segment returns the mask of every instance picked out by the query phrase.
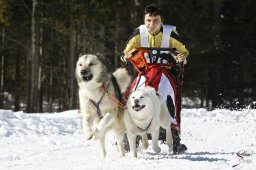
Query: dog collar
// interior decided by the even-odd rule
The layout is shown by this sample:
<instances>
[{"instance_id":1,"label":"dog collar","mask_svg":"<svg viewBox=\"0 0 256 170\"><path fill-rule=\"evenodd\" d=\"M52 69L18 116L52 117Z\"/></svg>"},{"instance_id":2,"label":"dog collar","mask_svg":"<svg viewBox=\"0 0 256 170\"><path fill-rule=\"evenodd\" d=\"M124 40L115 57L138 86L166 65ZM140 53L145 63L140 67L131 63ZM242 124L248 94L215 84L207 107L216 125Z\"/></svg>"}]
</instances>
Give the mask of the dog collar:
<instances>
[{"instance_id":1,"label":"dog collar","mask_svg":"<svg viewBox=\"0 0 256 170\"><path fill-rule=\"evenodd\" d=\"M143 132L147 131L149 128L152 122L153 118L152 118L148 125L145 129L143 129L136 125L137 128Z\"/></svg>"}]
</instances>

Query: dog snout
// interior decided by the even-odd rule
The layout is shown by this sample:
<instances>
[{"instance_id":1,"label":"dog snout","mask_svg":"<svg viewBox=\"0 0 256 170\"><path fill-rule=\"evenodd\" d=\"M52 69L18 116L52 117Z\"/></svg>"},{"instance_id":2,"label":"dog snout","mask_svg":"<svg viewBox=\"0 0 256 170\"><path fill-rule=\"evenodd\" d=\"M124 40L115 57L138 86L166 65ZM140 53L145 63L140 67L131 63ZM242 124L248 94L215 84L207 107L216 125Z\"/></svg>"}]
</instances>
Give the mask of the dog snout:
<instances>
[{"instance_id":1,"label":"dog snout","mask_svg":"<svg viewBox=\"0 0 256 170\"><path fill-rule=\"evenodd\" d=\"M135 105L138 105L139 103L139 99L135 99L134 102Z\"/></svg>"},{"instance_id":2,"label":"dog snout","mask_svg":"<svg viewBox=\"0 0 256 170\"><path fill-rule=\"evenodd\" d=\"M81 75L87 75L88 74L88 70L84 69L82 70L81 71Z\"/></svg>"}]
</instances>

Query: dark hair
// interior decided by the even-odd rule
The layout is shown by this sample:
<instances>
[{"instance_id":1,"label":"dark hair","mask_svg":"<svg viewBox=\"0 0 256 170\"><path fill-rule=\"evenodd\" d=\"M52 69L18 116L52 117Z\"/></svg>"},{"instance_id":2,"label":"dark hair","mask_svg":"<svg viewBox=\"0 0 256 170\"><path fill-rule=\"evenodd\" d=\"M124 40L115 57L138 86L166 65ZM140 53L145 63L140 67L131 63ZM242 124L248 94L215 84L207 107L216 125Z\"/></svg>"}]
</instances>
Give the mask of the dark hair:
<instances>
[{"instance_id":1,"label":"dark hair","mask_svg":"<svg viewBox=\"0 0 256 170\"><path fill-rule=\"evenodd\" d=\"M144 10L144 17L147 13L148 14L153 16L160 15L163 20L163 11L161 7L159 5L155 4L149 4L151 5L147 5Z\"/></svg>"}]
</instances>

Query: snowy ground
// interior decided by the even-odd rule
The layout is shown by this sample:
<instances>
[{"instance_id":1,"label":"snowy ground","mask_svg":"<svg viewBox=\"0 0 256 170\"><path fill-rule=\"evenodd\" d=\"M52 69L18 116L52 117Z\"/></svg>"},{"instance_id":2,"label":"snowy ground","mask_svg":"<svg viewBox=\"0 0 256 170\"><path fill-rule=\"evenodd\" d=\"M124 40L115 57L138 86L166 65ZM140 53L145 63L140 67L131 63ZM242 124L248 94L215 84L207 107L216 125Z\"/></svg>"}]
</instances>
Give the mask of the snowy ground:
<instances>
[{"instance_id":1,"label":"snowy ground","mask_svg":"<svg viewBox=\"0 0 256 170\"><path fill-rule=\"evenodd\" d=\"M219 110L209 111L202 109L182 109L182 143L186 144L188 148L187 152L183 154L175 156L167 152L167 146L163 144L160 145L162 152L156 156L150 147L148 150L143 150L139 146L138 159L131 159L128 152L124 158L118 158L117 148L114 144L115 140L113 134L109 133L106 140L107 156L105 159L100 159L98 145L96 141L86 141L83 136L81 120L81 115L77 115L77 111L68 111L60 113L50 114L28 114L21 112L16 112L0 110L0 170L76 170L107 169L111 170L134 169L144 170L155 169L168 170L172 169L177 170L234 170L242 169L245 170L256 170L256 110L252 110L248 109L240 111Z\"/></svg>"}]
</instances>

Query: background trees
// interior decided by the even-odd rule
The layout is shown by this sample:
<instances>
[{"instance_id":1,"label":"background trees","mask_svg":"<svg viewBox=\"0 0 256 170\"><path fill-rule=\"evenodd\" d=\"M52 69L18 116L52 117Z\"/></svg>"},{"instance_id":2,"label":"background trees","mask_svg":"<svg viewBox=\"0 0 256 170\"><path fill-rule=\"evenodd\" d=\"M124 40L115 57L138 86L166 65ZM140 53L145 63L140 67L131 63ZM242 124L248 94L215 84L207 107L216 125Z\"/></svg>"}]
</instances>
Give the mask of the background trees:
<instances>
[{"instance_id":1,"label":"background trees","mask_svg":"<svg viewBox=\"0 0 256 170\"><path fill-rule=\"evenodd\" d=\"M25 110L29 112L37 112L71 109L78 107L77 98L77 88L74 76L75 63L80 53L102 53L111 60L113 69L122 66L119 58L127 40L134 29L143 22L143 9L149 2L140 0L129 1L119 0L110 4L107 0L72 0L68 1L62 0L0 0L0 31L1 35L0 52L1 59L0 100L0 108L19 110ZM254 31L256 23L255 18L255 3L251 0L244 1L218 0L201 1L197 0L175 1L155 0L165 8L165 23L176 25L179 33L190 52L190 59L186 67L183 96L200 99L202 107L212 108L217 107L238 107L251 104L255 101L256 91L256 76L255 69L256 63L254 45L255 36Z\"/></svg>"}]
</instances>

